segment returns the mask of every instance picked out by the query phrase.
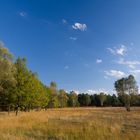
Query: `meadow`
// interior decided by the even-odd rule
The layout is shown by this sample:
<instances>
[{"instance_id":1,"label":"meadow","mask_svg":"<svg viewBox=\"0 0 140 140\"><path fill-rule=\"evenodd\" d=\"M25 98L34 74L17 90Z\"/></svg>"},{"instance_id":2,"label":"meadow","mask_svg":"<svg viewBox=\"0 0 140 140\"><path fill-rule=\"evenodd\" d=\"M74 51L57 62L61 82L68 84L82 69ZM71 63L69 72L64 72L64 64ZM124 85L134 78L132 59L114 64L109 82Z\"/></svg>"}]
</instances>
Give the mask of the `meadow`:
<instances>
[{"instance_id":1,"label":"meadow","mask_svg":"<svg viewBox=\"0 0 140 140\"><path fill-rule=\"evenodd\" d=\"M33 111L26 113L21 111L17 117L14 112L9 115L5 112L0 112L0 140L140 140L140 108L132 108L132 112L128 112L123 108L113 108L73 108L53 109L49 109L46 111Z\"/></svg>"}]
</instances>

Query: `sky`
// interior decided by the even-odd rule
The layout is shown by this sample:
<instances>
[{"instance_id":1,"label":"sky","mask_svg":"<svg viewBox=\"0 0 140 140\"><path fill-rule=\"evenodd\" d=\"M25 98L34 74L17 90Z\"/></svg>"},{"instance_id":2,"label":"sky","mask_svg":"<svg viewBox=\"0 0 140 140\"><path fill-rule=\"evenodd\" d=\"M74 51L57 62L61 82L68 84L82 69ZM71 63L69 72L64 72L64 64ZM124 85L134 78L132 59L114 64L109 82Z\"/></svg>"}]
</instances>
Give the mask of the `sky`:
<instances>
[{"instance_id":1,"label":"sky","mask_svg":"<svg viewBox=\"0 0 140 140\"><path fill-rule=\"evenodd\" d=\"M140 84L140 7L140 0L0 0L0 41L14 54L15 58L19 57L26 57L28 66L33 72L37 72L40 79L46 86L52 81L57 81L58 88L62 88L68 91L73 90L80 92L84 92L93 93L102 91L112 93L114 92L114 83L117 79L128 76L130 74L134 74L139 86Z\"/></svg>"}]
</instances>

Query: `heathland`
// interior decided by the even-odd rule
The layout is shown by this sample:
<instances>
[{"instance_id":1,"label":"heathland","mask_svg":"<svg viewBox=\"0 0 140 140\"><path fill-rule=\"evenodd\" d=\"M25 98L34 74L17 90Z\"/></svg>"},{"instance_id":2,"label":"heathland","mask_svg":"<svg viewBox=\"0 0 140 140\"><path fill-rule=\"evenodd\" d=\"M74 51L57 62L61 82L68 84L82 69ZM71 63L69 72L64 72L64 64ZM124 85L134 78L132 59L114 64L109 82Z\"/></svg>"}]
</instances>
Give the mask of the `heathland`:
<instances>
[{"instance_id":1,"label":"heathland","mask_svg":"<svg viewBox=\"0 0 140 140\"><path fill-rule=\"evenodd\" d=\"M0 140L140 140L140 108L132 108L130 112L126 112L124 108L113 108L71 108L55 109L51 109L39 111L24 112L20 112L17 117L13 111L9 116L6 112L0 113Z\"/></svg>"}]
</instances>

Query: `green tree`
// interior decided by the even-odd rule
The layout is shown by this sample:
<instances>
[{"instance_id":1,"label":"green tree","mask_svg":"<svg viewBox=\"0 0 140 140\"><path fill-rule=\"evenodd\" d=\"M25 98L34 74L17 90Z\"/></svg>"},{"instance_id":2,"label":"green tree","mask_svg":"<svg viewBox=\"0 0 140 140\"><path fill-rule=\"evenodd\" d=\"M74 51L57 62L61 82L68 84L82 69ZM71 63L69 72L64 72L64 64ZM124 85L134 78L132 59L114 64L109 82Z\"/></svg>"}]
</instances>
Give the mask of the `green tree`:
<instances>
[{"instance_id":1,"label":"green tree","mask_svg":"<svg viewBox=\"0 0 140 140\"><path fill-rule=\"evenodd\" d=\"M132 101L132 97L133 95L137 95L138 93L138 87L135 79L133 75L129 75L128 77L124 78L122 78L116 81L114 85L117 93L120 99L123 103L125 106L127 111L130 111L130 104Z\"/></svg>"},{"instance_id":2,"label":"green tree","mask_svg":"<svg viewBox=\"0 0 140 140\"><path fill-rule=\"evenodd\" d=\"M27 66L26 65L26 60L24 59L18 58L15 64L17 71L15 77L17 82L16 87L16 98L15 102L16 110L16 114L18 113L18 109L21 108L27 111L27 110L30 111L30 109L35 107L38 108L43 108L47 106L48 104L48 99L47 90L46 88L41 82L38 78L37 75L28 70Z\"/></svg>"},{"instance_id":3,"label":"green tree","mask_svg":"<svg viewBox=\"0 0 140 140\"><path fill-rule=\"evenodd\" d=\"M90 95L86 94L82 93L84 94L79 94L78 97L78 101L80 104L80 106L86 106L90 105L91 101Z\"/></svg>"},{"instance_id":4,"label":"green tree","mask_svg":"<svg viewBox=\"0 0 140 140\"><path fill-rule=\"evenodd\" d=\"M102 107L103 107L103 105L106 99L106 96L102 91L99 95L99 99Z\"/></svg>"},{"instance_id":5,"label":"green tree","mask_svg":"<svg viewBox=\"0 0 140 140\"><path fill-rule=\"evenodd\" d=\"M26 89L29 79L31 79L27 76L29 76L29 72L27 67L26 64L26 59L24 58L20 59L22 58L18 58L15 63L15 64L17 71L15 75L15 78L17 82L16 84L16 88L15 92L16 96L15 102L16 116L17 114L19 109L20 109L24 106L26 106L27 100L28 99L27 88Z\"/></svg>"},{"instance_id":6,"label":"green tree","mask_svg":"<svg viewBox=\"0 0 140 140\"><path fill-rule=\"evenodd\" d=\"M114 106L122 106L121 102L120 101L116 95L114 93L111 97L112 101L111 99L111 105Z\"/></svg>"},{"instance_id":7,"label":"green tree","mask_svg":"<svg viewBox=\"0 0 140 140\"><path fill-rule=\"evenodd\" d=\"M48 89L49 93L48 91L49 95L48 93L49 99L48 107L53 108L57 108L59 106L58 95L57 86L56 82L52 82L51 81L50 86Z\"/></svg>"},{"instance_id":8,"label":"green tree","mask_svg":"<svg viewBox=\"0 0 140 140\"><path fill-rule=\"evenodd\" d=\"M7 84L15 84L16 80L15 82L14 74L16 69L15 68L13 64L13 59L12 55L9 51L8 49L3 47L1 43L0 45L0 92L2 92L5 88L6 86L7 88Z\"/></svg>"},{"instance_id":9,"label":"green tree","mask_svg":"<svg viewBox=\"0 0 140 140\"><path fill-rule=\"evenodd\" d=\"M13 63L13 57L12 55L7 48L5 48L3 44L0 43L0 103L3 107L3 109L7 106L9 111L10 111L10 107L13 103L13 99L11 89L15 86L16 82L15 77L14 79L14 75L16 71L16 69Z\"/></svg>"},{"instance_id":10,"label":"green tree","mask_svg":"<svg viewBox=\"0 0 140 140\"><path fill-rule=\"evenodd\" d=\"M50 84L50 88L52 91L53 89L55 93L57 89L57 85L56 82L52 81Z\"/></svg>"},{"instance_id":11,"label":"green tree","mask_svg":"<svg viewBox=\"0 0 140 140\"><path fill-rule=\"evenodd\" d=\"M77 94L73 91L71 91L69 95L69 101L68 99L69 106L74 107L78 106L79 105L78 98Z\"/></svg>"},{"instance_id":12,"label":"green tree","mask_svg":"<svg viewBox=\"0 0 140 140\"><path fill-rule=\"evenodd\" d=\"M49 98L48 94L47 87L44 85L39 81L38 80L39 84L40 82L39 87L36 93L37 93L37 101L38 103L35 104L42 108L46 108L48 106Z\"/></svg>"},{"instance_id":13,"label":"green tree","mask_svg":"<svg viewBox=\"0 0 140 140\"><path fill-rule=\"evenodd\" d=\"M91 103L90 105L93 106L100 106L100 101L98 96L100 95L97 94L92 94L94 95L90 95Z\"/></svg>"},{"instance_id":14,"label":"green tree","mask_svg":"<svg viewBox=\"0 0 140 140\"><path fill-rule=\"evenodd\" d=\"M25 106L25 110L28 111L26 110L30 111L30 109L35 107L42 108L46 107L48 103L48 99L46 87L40 82L36 74L35 74L30 71L29 73L28 71L28 81L26 83L24 88L25 88L26 97Z\"/></svg>"},{"instance_id":15,"label":"green tree","mask_svg":"<svg viewBox=\"0 0 140 140\"><path fill-rule=\"evenodd\" d=\"M66 107L67 106L68 98L67 94L66 94L65 90L61 89L59 91L58 98L59 102L59 106L62 108L62 107Z\"/></svg>"}]
</instances>

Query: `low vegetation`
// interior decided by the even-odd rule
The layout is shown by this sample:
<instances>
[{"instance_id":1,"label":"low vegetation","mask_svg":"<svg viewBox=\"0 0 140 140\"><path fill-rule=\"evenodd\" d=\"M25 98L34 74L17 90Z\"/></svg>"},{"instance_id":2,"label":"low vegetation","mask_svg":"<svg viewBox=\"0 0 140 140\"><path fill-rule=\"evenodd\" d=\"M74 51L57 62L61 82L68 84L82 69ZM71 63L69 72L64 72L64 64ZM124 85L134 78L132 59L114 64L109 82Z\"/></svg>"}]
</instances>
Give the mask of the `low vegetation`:
<instances>
[{"instance_id":1,"label":"low vegetation","mask_svg":"<svg viewBox=\"0 0 140 140\"><path fill-rule=\"evenodd\" d=\"M1 113L0 116L0 139L5 140L140 140L140 108L132 108L132 111L130 112L125 111L124 108L65 108L63 109L49 109L45 111L34 112L34 111L28 113L20 112L18 116L15 116L12 112L9 117L7 114Z\"/></svg>"}]
</instances>

